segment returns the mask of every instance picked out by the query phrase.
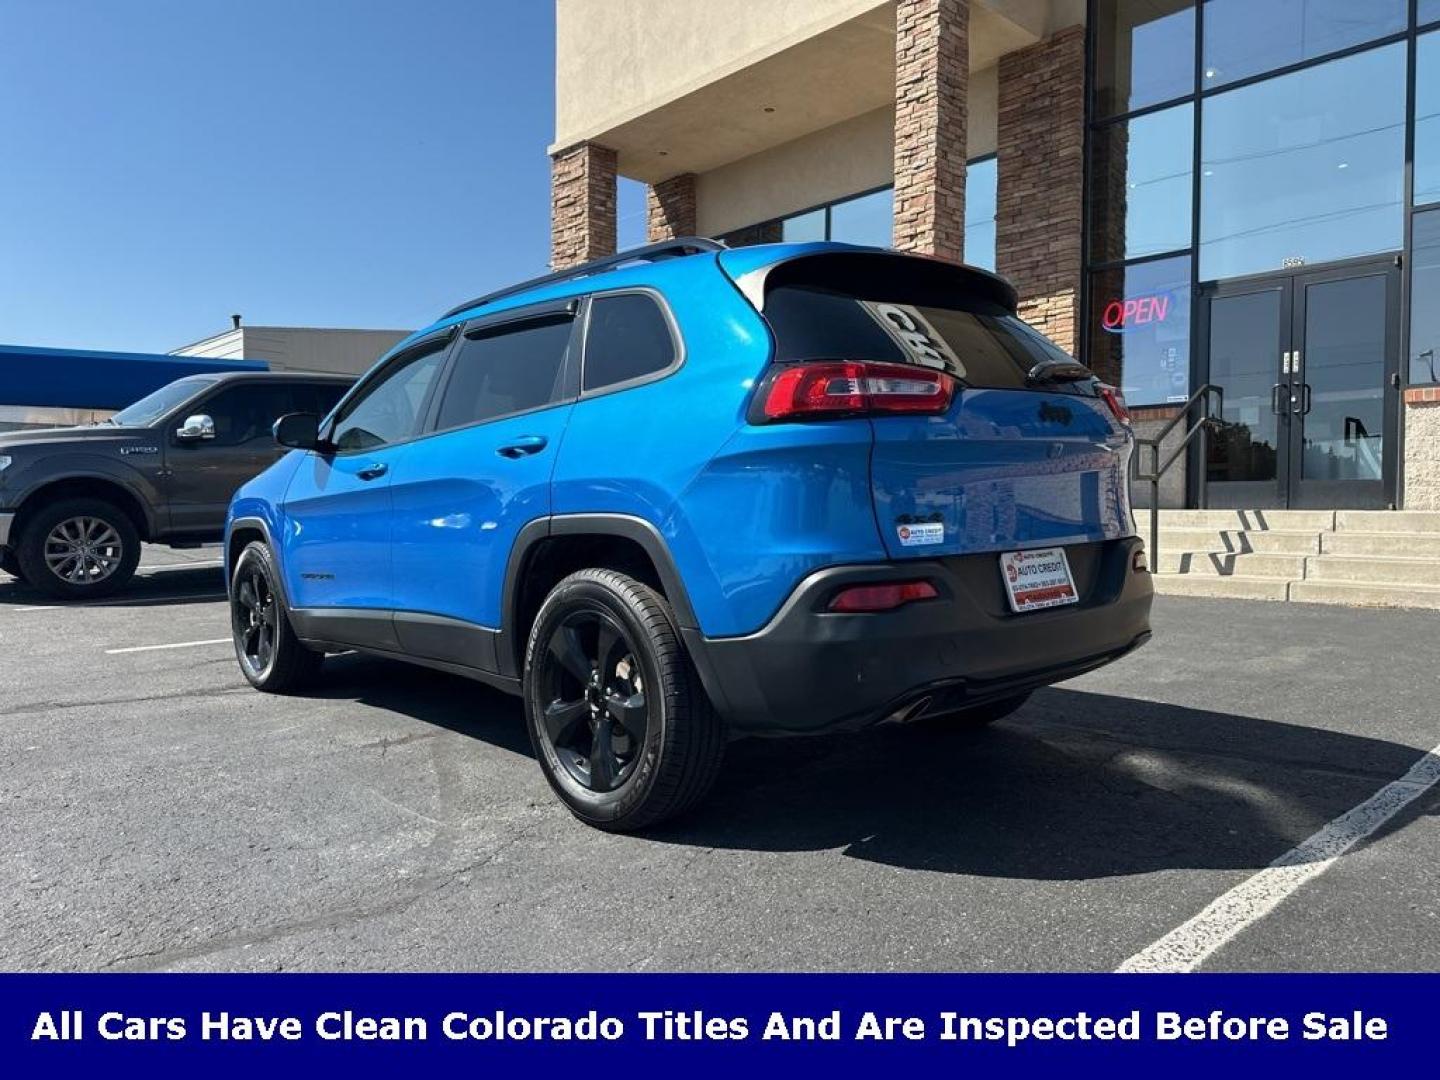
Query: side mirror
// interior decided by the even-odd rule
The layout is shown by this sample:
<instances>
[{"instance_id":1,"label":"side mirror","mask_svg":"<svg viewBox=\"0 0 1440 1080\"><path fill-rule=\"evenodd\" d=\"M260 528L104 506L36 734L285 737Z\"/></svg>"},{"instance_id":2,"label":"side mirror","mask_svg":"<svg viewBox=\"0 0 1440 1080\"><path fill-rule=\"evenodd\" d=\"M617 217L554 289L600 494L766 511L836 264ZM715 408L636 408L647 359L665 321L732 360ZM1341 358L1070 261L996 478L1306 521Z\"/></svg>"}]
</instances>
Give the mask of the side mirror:
<instances>
[{"instance_id":1,"label":"side mirror","mask_svg":"<svg viewBox=\"0 0 1440 1080\"><path fill-rule=\"evenodd\" d=\"M319 431L319 417L305 413L292 413L280 417L274 424L272 429L275 440L280 446L308 450L317 448L320 444Z\"/></svg>"},{"instance_id":2,"label":"side mirror","mask_svg":"<svg viewBox=\"0 0 1440 1080\"><path fill-rule=\"evenodd\" d=\"M182 441L192 441L207 440L215 438L215 425L212 417L206 414L196 414L188 417L176 432L176 438Z\"/></svg>"}]
</instances>

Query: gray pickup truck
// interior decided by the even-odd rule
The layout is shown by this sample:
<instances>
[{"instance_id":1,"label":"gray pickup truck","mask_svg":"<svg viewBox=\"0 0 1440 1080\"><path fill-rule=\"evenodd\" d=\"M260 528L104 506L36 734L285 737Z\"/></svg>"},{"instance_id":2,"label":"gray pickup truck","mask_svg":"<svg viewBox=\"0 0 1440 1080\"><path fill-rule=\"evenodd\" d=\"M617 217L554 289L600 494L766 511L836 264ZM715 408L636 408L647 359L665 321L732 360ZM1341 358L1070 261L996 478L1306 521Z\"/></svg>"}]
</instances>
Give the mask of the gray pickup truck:
<instances>
[{"instance_id":1,"label":"gray pickup truck","mask_svg":"<svg viewBox=\"0 0 1440 1080\"><path fill-rule=\"evenodd\" d=\"M0 568L51 596L70 599L91 598L113 593L130 579L138 565L141 541L188 547L222 540L226 512L233 492L284 454L271 435L274 421L287 413L327 414L354 381L349 377L291 373L240 372L188 376L166 385L103 422L90 426L0 433Z\"/></svg>"}]
</instances>

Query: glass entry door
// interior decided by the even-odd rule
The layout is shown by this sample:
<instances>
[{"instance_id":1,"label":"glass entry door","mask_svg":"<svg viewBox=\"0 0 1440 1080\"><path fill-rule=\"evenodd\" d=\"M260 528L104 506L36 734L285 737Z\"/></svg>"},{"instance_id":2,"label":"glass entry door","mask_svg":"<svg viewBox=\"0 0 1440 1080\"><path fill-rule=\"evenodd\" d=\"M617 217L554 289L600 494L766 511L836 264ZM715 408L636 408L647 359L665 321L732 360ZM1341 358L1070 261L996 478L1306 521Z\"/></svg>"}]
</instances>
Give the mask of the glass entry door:
<instances>
[{"instance_id":1,"label":"glass entry door","mask_svg":"<svg viewBox=\"0 0 1440 1080\"><path fill-rule=\"evenodd\" d=\"M1397 372L1399 273L1392 261L1383 264L1277 276L1213 287L1208 292L1202 315L1202 331L1209 360L1209 382L1223 387L1225 430L1211 435L1205 473L1205 505L1220 508L1383 508L1393 500L1395 399L1392 376Z\"/></svg>"}]
</instances>

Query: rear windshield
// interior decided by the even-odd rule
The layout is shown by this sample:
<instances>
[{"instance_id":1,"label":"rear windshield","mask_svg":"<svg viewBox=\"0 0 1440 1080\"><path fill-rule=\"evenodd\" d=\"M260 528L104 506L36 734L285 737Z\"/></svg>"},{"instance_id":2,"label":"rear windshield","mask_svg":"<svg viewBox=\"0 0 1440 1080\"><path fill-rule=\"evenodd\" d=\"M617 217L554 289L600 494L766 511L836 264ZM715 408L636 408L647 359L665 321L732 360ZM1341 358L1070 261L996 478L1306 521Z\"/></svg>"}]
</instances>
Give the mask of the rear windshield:
<instances>
[{"instance_id":1,"label":"rear windshield","mask_svg":"<svg viewBox=\"0 0 1440 1080\"><path fill-rule=\"evenodd\" d=\"M854 359L917 365L946 371L968 386L1026 389L1026 375L1039 363L1074 363L1066 353L1018 318L1001 300L1003 285L963 268L905 256L876 253L872 255L847 254L798 259L771 272L763 307L776 341L777 362ZM1067 384L1076 391L1089 392L1089 381Z\"/></svg>"}]
</instances>

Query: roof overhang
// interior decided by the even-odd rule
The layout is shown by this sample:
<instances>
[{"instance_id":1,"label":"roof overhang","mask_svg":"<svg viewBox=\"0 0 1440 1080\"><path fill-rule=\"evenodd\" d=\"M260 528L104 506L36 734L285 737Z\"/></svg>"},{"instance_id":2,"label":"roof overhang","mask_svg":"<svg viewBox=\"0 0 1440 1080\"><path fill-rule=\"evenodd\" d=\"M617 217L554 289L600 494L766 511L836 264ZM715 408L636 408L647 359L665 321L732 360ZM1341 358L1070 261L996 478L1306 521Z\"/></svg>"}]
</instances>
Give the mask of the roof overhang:
<instances>
[{"instance_id":1,"label":"roof overhang","mask_svg":"<svg viewBox=\"0 0 1440 1080\"><path fill-rule=\"evenodd\" d=\"M570 133L552 152L581 141L595 142L617 151L619 173L651 184L685 172L702 173L894 103L895 91L895 11L887 3L762 56L747 57L693 85L598 124L592 131ZM1044 6L1020 0L998 0L994 4L976 3L971 6L969 45L971 71L994 65L1001 55L1037 41L1043 34Z\"/></svg>"}]
</instances>

